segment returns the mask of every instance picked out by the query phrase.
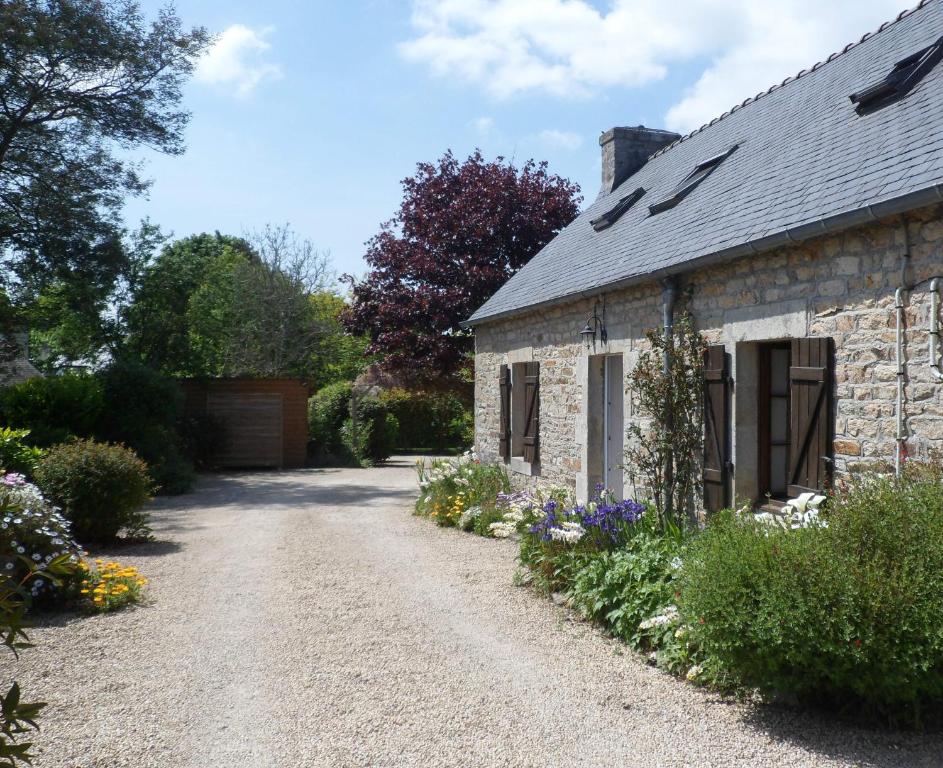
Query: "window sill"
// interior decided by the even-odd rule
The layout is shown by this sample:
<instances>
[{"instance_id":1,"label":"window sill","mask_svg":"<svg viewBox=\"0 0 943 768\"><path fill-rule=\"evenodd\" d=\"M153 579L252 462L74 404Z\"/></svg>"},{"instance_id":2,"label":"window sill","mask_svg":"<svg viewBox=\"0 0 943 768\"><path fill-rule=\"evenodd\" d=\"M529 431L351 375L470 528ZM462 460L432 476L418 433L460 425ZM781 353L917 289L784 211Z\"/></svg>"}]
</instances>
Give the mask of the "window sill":
<instances>
[{"instance_id":1,"label":"window sill","mask_svg":"<svg viewBox=\"0 0 943 768\"><path fill-rule=\"evenodd\" d=\"M532 464L527 462L521 457L511 457L509 467L512 472L529 476L535 476L539 474L539 464Z\"/></svg>"}]
</instances>

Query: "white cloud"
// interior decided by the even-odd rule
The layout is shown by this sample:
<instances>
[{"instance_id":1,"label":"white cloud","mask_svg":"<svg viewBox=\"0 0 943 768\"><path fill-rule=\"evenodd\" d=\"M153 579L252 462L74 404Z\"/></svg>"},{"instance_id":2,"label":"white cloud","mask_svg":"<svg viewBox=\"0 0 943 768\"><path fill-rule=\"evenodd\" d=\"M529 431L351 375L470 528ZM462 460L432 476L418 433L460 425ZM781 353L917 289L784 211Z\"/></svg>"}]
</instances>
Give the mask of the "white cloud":
<instances>
[{"instance_id":1,"label":"white cloud","mask_svg":"<svg viewBox=\"0 0 943 768\"><path fill-rule=\"evenodd\" d=\"M553 129L545 129L538 133L534 138L541 144L552 149L571 150L579 149L583 142L583 137L578 133Z\"/></svg>"},{"instance_id":2,"label":"white cloud","mask_svg":"<svg viewBox=\"0 0 943 768\"><path fill-rule=\"evenodd\" d=\"M233 24L220 34L213 45L197 64L195 79L205 84L231 86L238 97L246 97L264 81L279 79L282 74L280 66L263 59L271 47L266 38L273 32L271 27L252 29L240 24Z\"/></svg>"},{"instance_id":3,"label":"white cloud","mask_svg":"<svg viewBox=\"0 0 943 768\"><path fill-rule=\"evenodd\" d=\"M486 140L493 137L496 131L495 122L493 118L486 116L481 116L472 121L471 125L480 140Z\"/></svg>"},{"instance_id":4,"label":"white cloud","mask_svg":"<svg viewBox=\"0 0 943 768\"><path fill-rule=\"evenodd\" d=\"M435 75L454 77L480 86L501 100L532 90L570 98L586 98L612 87L633 88L663 79L671 66L708 60L698 79L666 115L667 128L691 130L754 94L812 64L891 18L900 10L901 0L780 0L774 3L733 0L612 0L603 12L586 0L413 0L412 23L417 35L399 46L405 59L427 64Z\"/></svg>"}]
</instances>

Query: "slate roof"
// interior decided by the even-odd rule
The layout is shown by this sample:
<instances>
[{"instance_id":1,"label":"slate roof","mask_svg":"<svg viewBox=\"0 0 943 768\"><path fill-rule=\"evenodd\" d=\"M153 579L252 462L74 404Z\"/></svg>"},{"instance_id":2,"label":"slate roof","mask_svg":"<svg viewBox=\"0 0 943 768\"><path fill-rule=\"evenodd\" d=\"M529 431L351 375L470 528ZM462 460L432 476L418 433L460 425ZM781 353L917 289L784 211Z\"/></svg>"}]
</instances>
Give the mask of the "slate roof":
<instances>
[{"instance_id":1,"label":"slate roof","mask_svg":"<svg viewBox=\"0 0 943 768\"><path fill-rule=\"evenodd\" d=\"M469 325L667 275L718 261L758 252L943 200L943 63L939 64L902 100L860 117L848 96L882 79L897 62L943 37L943 0L924 0L920 5L810 69L751 99L652 156L644 166L609 195L601 196L517 273L467 321ZM676 207L650 216L648 206L665 198L698 164L735 146L739 148ZM596 232L589 223L638 186L647 194L609 228Z\"/></svg>"}]
</instances>

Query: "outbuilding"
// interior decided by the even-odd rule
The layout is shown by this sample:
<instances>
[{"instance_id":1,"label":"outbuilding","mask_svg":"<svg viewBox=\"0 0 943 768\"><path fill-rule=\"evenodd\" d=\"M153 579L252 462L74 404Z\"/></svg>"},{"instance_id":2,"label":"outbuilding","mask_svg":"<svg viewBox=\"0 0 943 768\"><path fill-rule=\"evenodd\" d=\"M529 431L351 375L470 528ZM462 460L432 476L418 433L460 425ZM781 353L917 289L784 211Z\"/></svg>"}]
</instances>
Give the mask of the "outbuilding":
<instances>
[{"instance_id":1,"label":"outbuilding","mask_svg":"<svg viewBox=\"0 0 943 768\"><path fill-rule=\"evenodd\" d=\"M186 412L190 414L207 414L219 424L223 433L220 447L211 460L214 465L220 467L256 467L289 468L303 467L306 462L308 437L307 414L308 387L302 380L288 378L270 379L235 378L223 379L182 379L180 384L184 394Z\"/></svg>"}]
</instances>

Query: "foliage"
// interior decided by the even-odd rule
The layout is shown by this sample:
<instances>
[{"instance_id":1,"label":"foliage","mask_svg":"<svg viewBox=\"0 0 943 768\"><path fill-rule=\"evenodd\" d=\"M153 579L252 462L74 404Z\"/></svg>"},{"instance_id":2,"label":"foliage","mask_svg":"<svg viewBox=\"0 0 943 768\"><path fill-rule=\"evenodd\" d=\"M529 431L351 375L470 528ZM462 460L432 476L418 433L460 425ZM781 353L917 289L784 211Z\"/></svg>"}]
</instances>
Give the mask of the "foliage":
<instances>
[{"instance_id":1,"label":"foliage","mask_svg":"<svg viewBox=\"0 0 943 768\"><path fill-rule=\"evenodd\" d=\"M677 574L681 564L682 543L678 537L664 535L651 526L640 526L638 531L617 550L600 552L587 560L581 569L576 572L568 588L569 603L585 617L599 623L635 649L642 651L662 651L673 646L678 629L675 592ZM661 665L670 668L677 665L670 663Z\"/></svg>"},{"instance_id":2,"label":"foliage","mask_svg":"<svg viewBox=\"0 0 943 768\"><path fill-rule=\"evenodd\" d=\"M92 568L83 561L79 566L82 577L80 594L86 598L88 609L92 612L104 613L113 611L141 601L143 587L148 583L135 567L123 565L117 562L106 562L101 559L96 559Z\"/></svg>"},{"instance_id":3,"label":"foliage","mask_svg":"<svg viewBox=\"0 0 943 768\"><path fill-rule=\"evenodd\" d=\"M823 703L840 711L862 713L899 723L917 723L925 707L943 704L943 549L943 470L911 466L900 480L869 475L833 498L826 525L784 531L726 512L696 540L683 568L681 609L702 649L747 686L797 696L801 701Z\"/></svg>"},{"instance_id":4,"label":"foliage","mask_svg":"<svg viewBox=\"0 0 943 768\"><path fill-rule=\"evenodd\" d=\"M393 388L380 392L379 398L397 419L399 426L399 436L398 447L411 450L420 449L441 450L468 446L467 424L472 415L456 394L450 392L414 391L401 388Z\"/></svg>"},{"instance_id":5,"label":"foliage","mask_svg":"<svg viewBox=\"0 0 943 768\"><path fill-rule=\"evenodd\" d=\"M541 506L533 505L530 515L517 523L518 528L524 526L520 547L520 562L530 570L538 589L549 592L563 591L568 587L577 569L583 565L588 555L617 548L634 535L645 510L643 506L631 500L616 501L600 486L597 498L583 504L575 504L569 499L549 498Z\"/></svg>"},{"instance_id":6,"label":"foliage","mask_svg":"<svg viewBox=\"0 0 943 768\"><path fill-rule=\"evenodd\" d=\"M6 425L13 428L29 430L29 442L34 445L44 447L67 440L73 436L88 437L93 435L105 409L105 398L100 382L96 377L86 374L65 374L61 376L42 378L33 378L0 391L0 412Z\"/></svg>"},{"instance_id":7,"label":"foliage","mask_svg":"<svg viewBox=\"0 0 943 768\"><path fill-rule=\"evenodd\" d=\"M313 292L309 297L314 320L321 333L311 341L308 349L310 360L306 367L307 374L319 389L330 384L355 380L373 360L366 350L370 341L364 336L348 334L339 320L348 306L345 298L326 290Z\"/></svg>"},{"instance_id":8,"label":"foliage","mask_svg":"<svg viewBox=\"0 0 943 768\"><path fill-rule=\"evenodd\" d=\"M229 263L240 257L246 261L252 249L244 239L217 234L199 234L178 240L164 247L159 256L144 269L126 313L126 332L125 349L154 368L168 375L198 375L205 372L206 365L196 350L192 350L188 312L191 297L205 281L208 272L219 262Z\"/></svg>"},{"instance_id":9,"label":"foliage","mask_svg":"<svg viewBox=\"0 0 943 768\"><path fill-rule=\"evenodd\" d=\"M498 494L510 492L510 483L505 467L499 464L482 464L474 452L467 452L458 457L447 459L418 460L416 465L420 491L415 507L416 514L433 518L439 525L460 527L481 533L487 531L475 523L476 518L482 515L489 516L495 511Z\"/></svg>"},{"instance_id":10,"label":"foliage","mask_svg":"<svg viewBox=\"0 0 943 768\"><path fill-rule=\"evenodd\" d=\"M177 382L134 360L123 359L115 361L100 373L100 379L107 407L93 434L98 440L123 444L132 449L147 464L150 475L159 490L166 493L180 493L190 489L194 479L193 466L185 454L181 433L183 426L183 396Z\"/></svg>"},{"instance_id":11,"label":"foliage","mask_svg":"<svg viewBox=\"0 0 943 768\"><path fill-rule=\"evenodd\" d=\"M42 455L42 450L27 444L26 440L29 435L29 430L15 430L0 426L0 473L18 473L28 477L32 476Z\"/></svg>"},{"instance_id":12,"label":"foliage","mask_svg":"<svg viewBox=\"0 0 943 768\"><path fill-rule=\"evenodd\" d=\"M308 421L309 439L316 454L322 457L329 456L342 457L346 451L341 435L341 429L344 423L349 418L352 387L351 382L336 382L320 389L308 401Z\"/></svg>"},{"instance_id":13,"label":"foliage","mask_svg":"<svg viewBox=\"0 0 943 768\"><path fill-rule=\"evenodd\" d=\"M47 568L52 562L65 558L70 562L78 563L84 553L72 535L69 523L53 505L45 499L37 487L18 474L9 473L0 477L0 582L9 579L18 583L26 580L34 570ZM30 579L29 596L32 602L62 599L65 595L49 580L37 576Z\"/></svg>"},{"instance_id":14,"label":"foliage","mask_svg":"<svg viewBox=\"0 0 943 768\"><path fill-rule=\"evenodd\" d=\"M29 604L32 588L29 583L33 579L56 583L61 579L70 578L75 574L75 565L67 555L50 561L42 571L30 564L25 575L19 579L0 579L0 642L17 657L20 651L32 647L24 630L24 615ZM0 768L15 768L19 765L31 765L32 742L23 741L24 735L39 728L36 721L40 712L46 705L42 702L24 702L21 698L21 690L17 682L13 681L9 690L0 697Z\"/></svg>"},{"instance_id":15,"label":"foliage","mask_svg":"<svg viewBox=\"0 0 943 768\"><path fill-rule=\"evenodd\" d=\"M341 431L341 437L347 451L361 466L371 466L386 461L394 450L398 437L398 423L395 416L377 398L370 396L355 397L350 400L350 417L344 421Z\"/></svg>"},{"instance_id":16,"label":"foliage","mask_svg":"<svg viewBox=\"0 0 943 768\"><path fill-rule=\"evenodd\" d=\"M625 452L626 463L638 490L639 480L653 503L662 526L683 524L686 516L693 520L696 514L696 496L701 484L701 459L703 447L703 384L702 379L704 340L696 330L690 314L682 313L676 318L671 339L655 329L646 333L650 349L642 352L634 369L629 376L629 385L636 412L650 418L650 426L646 431L637 419L631 421L627 430L631 446ZM664 366L665 352L670 352L670 365L666 373Z\"/></svg>"},{"instance_id":17,"label":"foliage","mask_svg":"<svg viewBox=\"0 0 943 768\"><path fill-rule=\"evenodd\" d=\"M310 298L322 294L330 275L327 258L286 226L269 226L245 239L205 233L173 242L146 268L127 314L127 349L148 364L169 375L200 376L311 376L314 363L312 352L329 332L337 329L337 319L324 316L323 307ZM332 351L321 347L322 356Z\"/></svg>"},{"instance_id":18,"label":"foliage","mask_svg":"<svg viewBox=\"0 0 943 768\"><path fill-rule=\"evenodd\" d=\"M120 238L120 214L124 196L144 193L148 183L139 176L139 164L127 150L146 147L172 154L183 152L183 132L189 115L180 109L181 87L211 40L203 28L184 31L173 9L163 9L152 23L146 22L136 3L113 0L62 0L52 3L35 0L11 0L0 5L0 28L4 29L0 74L3 108L0 112L0 234L0 292L15 287L22 304L48 284L108 284L113 274L115 242Z\"/></svg>"},{"instance_id":19,"label":"foliage","mask_svg":"<svg viewBox=\"0 0 943 768\"><path fill-rule=\"evenodd\" d=\"M420 163L414 176L402 181L404 198L395 216L381 226L380 232L369 241L365 258L371 270L361 283L347 277L353 288L351 309L343 318L349 332L370 336L370 352L380 356L384 367L414 381L452 378L466 362L472 347L472 336L459 325L579 213L579 187L558 176L549 174L545 163L526 162L520 170L500 157L489 163L478 150L461 163L448 151L437 163Z\"/></svg>"},{"instance_id":20,"label":"foliage","mask_svg":"<svg viewBox=\"0 0 943 768\"><path fill-rule=\"evenodd\" d=\"M233 252L211 263L200 284L190 296L187 309L190 344L203 368L196 375L277 377L310 375L311 349L325 333L325 326L310 298L312 294L323 291L329 276L327 257L316 250L311 242L300 238L286 226L274 227L270 225L249 237L250 256Z\"/></svg>"},{"instance_id":21,"label":"foliage","mask_svg":"<svg viewBox=\"0 0 943 768\"><path fill-rule=\"evenodd\" d=\"M55 374L73 364L98 365L119 352L124 338L127 307L145 266L156 250L166 239L158 227L145 219L137 230L114 237L106 248L99 248L98 274L85 274L82 280L73 275L67 280L59 279L42 284L36 288L34 299L24 308L23 319L29 330L29 347L42 353L33 357L32 363L48 374Z\"/></svg>"},{"instance_id":22,"label":"foliage","mask_svg":"<svg viewBox=\"0 0 943 768\"><path fill-rule=\"evenodd\" d=\"M44 495L63 509L65 515L72 523L74 534L81 541L112 541L123 531L129 537L135 538L149 535L148 516L142 509L152 490L152 483L145 464L129 449L119 445L104 444L86 440L78 440L73 442L56 446L46 452L37 470L37 482Z\"/></svg>"}]
</instances>

